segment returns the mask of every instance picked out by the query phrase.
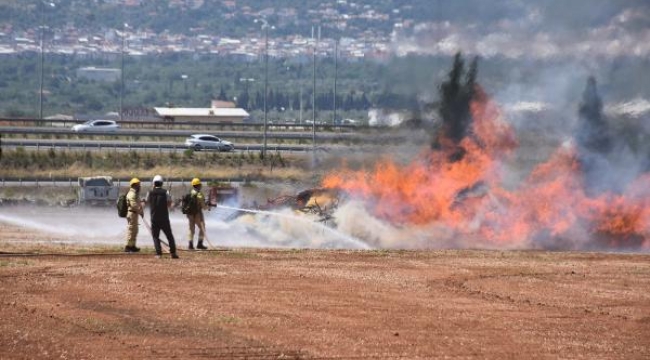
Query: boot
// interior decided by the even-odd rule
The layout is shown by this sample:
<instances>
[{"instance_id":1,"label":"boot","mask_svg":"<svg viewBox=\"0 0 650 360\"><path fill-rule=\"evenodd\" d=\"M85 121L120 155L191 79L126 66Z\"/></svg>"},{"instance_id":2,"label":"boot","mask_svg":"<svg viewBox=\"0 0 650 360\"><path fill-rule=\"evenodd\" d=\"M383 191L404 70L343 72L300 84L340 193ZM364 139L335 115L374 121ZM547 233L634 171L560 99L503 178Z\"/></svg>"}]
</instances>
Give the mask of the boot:
<instances>
[{"instance_id":1,"label":"boot","mask_svg":"<svg viewBox=\"0 0 650 360\"><path fill-rule=\"evenodd\" d=\"M192 241L189 241L188 251L189 250L193 250L195 249Z\"/></svg>"},{"instance_id":2,"label":"boot","mask_svg":"<svg viewBox=\"0 0 650 360\"><path fill-rule=\"evenodd\" d=\"M171 256L172 259L179 259L179 255L178 257L177 253L172 253Z\"/></svg>"},{"instance_id":3,"label":"boot","mask_svg":"<svg viewBox=\"0 0 650 360\"><path fill-rule=\"evenodd\" d=\"M207 248L207 247L203 245L203 240L199 240L197 245L197 249L202 250L206 250Z\"/></svg>"},{"instance_id":4,"label":"boot","mask_svg":"<svg viewBox=\"0 0 650 360\"><path fill-rule=\"evenodd\" d=\"M128 246L128 245L124 247L124 252L131 253L135 253L140 251L140 248L138 248L135 246Z\"/></svg>"}]
</instances>

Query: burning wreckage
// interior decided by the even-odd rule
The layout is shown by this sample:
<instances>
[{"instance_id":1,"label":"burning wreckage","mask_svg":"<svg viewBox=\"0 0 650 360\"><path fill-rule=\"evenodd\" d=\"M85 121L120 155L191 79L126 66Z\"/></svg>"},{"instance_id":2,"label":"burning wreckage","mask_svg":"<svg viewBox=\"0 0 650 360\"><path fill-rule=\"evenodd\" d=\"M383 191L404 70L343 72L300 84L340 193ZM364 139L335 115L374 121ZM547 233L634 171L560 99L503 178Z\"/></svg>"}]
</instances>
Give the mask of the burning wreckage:
<instances>
[{"instance_id":1,"label":"burning wreckage","mask_svg":"<svg viewBox=\"0 0 650 360\"><path fill-rule=\"evenodd\" d=\"M290 208L297 212L315 215L317 220L324 223L332 222L333 218L333 214L340 202L342 193L337 189L314 188L299 192L296 196L281 196L273 199L269 199L266 205L261 208L263 210L269 210L284 207Z\"/></svg>"},{"instance_id":2,"label":"burning wreckage","mask_svg":"<svg viewBox=\"0 0 650 360\"><path fill-rule=\"evenodd\" d=\"M232 220L240 216L253 211L260 213L289 209L298 214L307 215L311 215L315 221L320 222L326 225L335 226L333 214L342 199L344 194L338 189L312 188L300 192L296 195L283 195L273 198L267 199L267 203L255 206L251 211L241 210L236 212L227 219Z\"/></svg>"}]
</instances>

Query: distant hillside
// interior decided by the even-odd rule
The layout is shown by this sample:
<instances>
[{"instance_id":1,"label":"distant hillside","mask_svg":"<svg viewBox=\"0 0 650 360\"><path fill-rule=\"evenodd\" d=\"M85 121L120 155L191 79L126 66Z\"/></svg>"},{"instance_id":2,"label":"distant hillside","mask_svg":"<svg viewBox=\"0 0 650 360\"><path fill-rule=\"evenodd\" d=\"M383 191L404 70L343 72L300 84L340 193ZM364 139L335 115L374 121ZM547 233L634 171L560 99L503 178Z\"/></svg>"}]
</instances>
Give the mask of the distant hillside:
<instances>
[{"instance_id":1,"label":"distant hillside","mask_svg":"<svg viewBox=\"0 0 650 360\"><path fill-rule=\"evenodd\" d=\"M410 27L417 23L446 21L488 28L507 22L524 21L532 16L538 16L544 22L538 25L552 31L575 31L585 27L597 27L608 23L624 9L629 8L636 14L650 13L650 2L643 0L573 0L569 2L550 0L525 1L509 0L465 0L457 1L435 0L336 0L329 1L307 0L224 0L220 1L182 0L50 0L55 6L50 8L44 0L5 0L0 3L0 32L34 30L41 22L41 15L49 27L74 27L86 32L93 32L105 29L120 29L125 22L135 29L148 30L158 33L167 31L173 34L186 34L206 33L232 37L240 37L260 29L253 19L264 17L275 26L274 32L279 35L294 34L309 35L312 25L322 25L324 36L342 36L355 37L364 32L369 31L385 35L391 33L396 25ZM641 29L648 26L648 18L642 18L632 25Z\"/></svg>"}]
</instances>

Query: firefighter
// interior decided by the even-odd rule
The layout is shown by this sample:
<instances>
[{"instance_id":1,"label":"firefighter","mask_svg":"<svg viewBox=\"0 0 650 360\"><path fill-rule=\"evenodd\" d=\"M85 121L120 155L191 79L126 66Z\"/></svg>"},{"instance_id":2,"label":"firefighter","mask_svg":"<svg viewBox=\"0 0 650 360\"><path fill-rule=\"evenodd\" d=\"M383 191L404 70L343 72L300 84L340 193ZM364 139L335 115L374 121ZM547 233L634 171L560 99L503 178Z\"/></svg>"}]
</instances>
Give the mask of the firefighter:
<instances>
[{"instance_id":1,"label":"firefighter","mask_svg":"<svg viewBox=\"0 0 650 360\"><path fill-rule=\"evenodd\" d=\"M137 236L138 232L139 220L138 218L143 215L143 209L139 197L141 185L139 179L134 177L130 181L130 188L127 194L126 198L128 210L127 215L127 233L126 237L127 243L124 250L125 252L132 253L138 252L141 250L136 245Z\"/></svg>"},{"instance_id":2,"label":"firefighter","mask_svg":"<svg viewBox=\"0 0 650 360\"><path fill-rule=\"evenodd\" d=\"M199 178L194 178L191 182L192 188L190 192L190 196L193 201L193 209L187 215L189 223L189 236L188 234L189 243L188 250L194 250L193 241L196 226L199 230L198 241L196 249L203 250L208 249L203 243L205 236L205 224L203 212L208 206L206 202L205 197L201 191L202 185Z\"/></svg>"},{"instance_id":3,"label":"firefighter","mask_svg":"<svg viewBox=\"0 0 650 360\"><path fill-rule=\"evenodd\" d=\"M162 254L160 235L161 229L167 238L170 252L172 260L179 258L176 252L176 246L174 237L171 228L169 217L169 209L172 204L172 197L168 190L162 189L163 179L161 175L155 175L153 179L153 189L147 193L146 202L150 206L151 224L151 235L152 235L157 258L160 258Z\"/></svg>"}]
</instances>

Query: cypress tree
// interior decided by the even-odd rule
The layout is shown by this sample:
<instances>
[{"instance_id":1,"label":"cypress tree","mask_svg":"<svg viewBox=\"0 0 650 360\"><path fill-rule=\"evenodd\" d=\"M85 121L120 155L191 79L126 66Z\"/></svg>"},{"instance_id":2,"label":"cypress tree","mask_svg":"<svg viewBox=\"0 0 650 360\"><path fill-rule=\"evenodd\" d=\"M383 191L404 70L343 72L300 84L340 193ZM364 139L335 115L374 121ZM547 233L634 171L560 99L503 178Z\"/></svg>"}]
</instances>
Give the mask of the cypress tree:
<instances>
[{"instance_id":1,"label":"cypress tree","mask_svg":"<svg viewBox=\"0 0 650 360\"><path fill-rule=\"evenodd\" d=\"M440 85L440 95L441 99L439 111L443 123L442 136L447 139L451 140L454 144L458 144L467 135L472 123L472 117L470 111L470 103L474 94L474 88L478 71L478 61L476 57L472 60L469 68L469 72L465 73L465 62L460 52L455 55L452 68L448 75L448 79ZM463 83L463 76L465 76L465 80Z\"/></svg>"}]
</instances>

